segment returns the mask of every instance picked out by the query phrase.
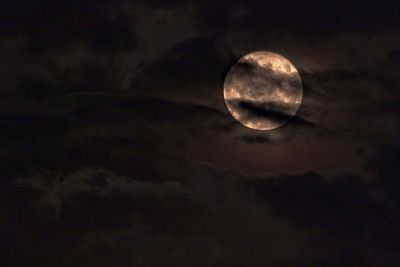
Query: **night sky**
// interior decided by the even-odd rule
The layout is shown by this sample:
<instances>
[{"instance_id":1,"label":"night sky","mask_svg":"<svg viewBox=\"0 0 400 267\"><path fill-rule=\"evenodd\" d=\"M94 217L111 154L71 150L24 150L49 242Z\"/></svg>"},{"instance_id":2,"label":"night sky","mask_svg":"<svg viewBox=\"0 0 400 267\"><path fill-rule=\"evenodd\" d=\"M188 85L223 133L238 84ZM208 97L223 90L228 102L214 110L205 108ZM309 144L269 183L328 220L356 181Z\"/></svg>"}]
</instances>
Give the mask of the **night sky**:
<instances>
[{"instance_id":1,"label":"night sky","mask_svg":"<svg viewBox=\"0 0 400 267\"><path fill-rule=\"evenodd\" d=\"M400 4L395 1L208 1L100 1L90 4L84 1L31 1L14 0L0 2L0 266L9 267L159 267L400 267L400 55ZM262 50L275 52L287 58L299 71L303 84L303 100L297 114L282 127L269 131L259 131L246 128L231 116L224 101L223 91L224 79L232 65L245 54Z\"/></svg>"}]
</instances>

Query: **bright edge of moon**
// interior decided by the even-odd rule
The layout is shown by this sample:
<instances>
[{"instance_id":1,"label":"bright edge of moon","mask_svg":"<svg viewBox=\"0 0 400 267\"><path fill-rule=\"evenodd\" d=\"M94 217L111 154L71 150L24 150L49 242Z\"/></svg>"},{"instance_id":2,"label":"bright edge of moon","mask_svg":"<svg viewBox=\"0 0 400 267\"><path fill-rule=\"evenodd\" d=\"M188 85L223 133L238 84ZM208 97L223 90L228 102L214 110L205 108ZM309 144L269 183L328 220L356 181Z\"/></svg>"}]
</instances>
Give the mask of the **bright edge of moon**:
<instances>
[{"instance_id":1,"label":"bright edge of moon","mask_svg":"<svg viewBox=\"0 0 400 267\"><path fill-rule=\"evenodd\" d=\"M302 81L298 72L291 62L282 56L272 52L260 51L246 55L241 58L232 66L227 75L224 84L224 97L227 108L234 118L243 125L249 128L257 130L270 130L275 129L283 125L296 114L302 102L303 90Z\"/></svg>"}]
</instances>

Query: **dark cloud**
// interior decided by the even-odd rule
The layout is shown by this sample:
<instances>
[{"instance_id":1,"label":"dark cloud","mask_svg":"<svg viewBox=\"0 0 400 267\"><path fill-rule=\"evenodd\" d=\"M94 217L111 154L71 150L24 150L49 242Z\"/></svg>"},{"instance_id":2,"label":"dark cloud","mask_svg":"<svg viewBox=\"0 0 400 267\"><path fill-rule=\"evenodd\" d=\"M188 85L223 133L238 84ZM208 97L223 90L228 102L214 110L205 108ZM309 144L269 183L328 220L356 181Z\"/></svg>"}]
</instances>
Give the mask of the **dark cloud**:
<instances>
[{"instance_id":1,"label":"dark cloud","mask_svg":"<svg viewBox=\"0 0 400 267\"><path fill-rule=\"evenodd\" d=\"M0 19L0 88L0 219L1 266L324 266L397 266L399 261L399 167L398 122L399 8L397 3L366 1L361 4L344 1L313 3L286 1L276 3L256 2L192 1L104 1L100 3L8 1L2 4ZM230 116L223 99L223 83L228 70L243 55L258 50L271 50L288 58L299 70L303 83L303 102L296 115L283 127L267 132L259 132L243 127ZM244 103L245 107L261 115L271 115L269 107ZM248 64L243 64L242 72L256 71ZM279 110L274 117L287 119ZM281 77L272 84L280 85Z\"/></svg>"},{"instance_id":2,"label":"dark cloud","mask_svg":"<svg viewBox=\"0 0 400 267\"><path fill-rule=\"evenodd\" d=\"M368 1L361 6L347 1L338 1L327 3L312 3L306 4L295 1L284 1L272 3L267 3L263 1L256 1L249 4L242 1L235 1L229 5L224 2L216 3L212 1L208 1L199 7L199 16L201 25L205 30L211 28L219 32L229 32L246 31L254 33L263 32L277 39L281 34L294 35L300 38L315 40L316 39L347 30L374 30L384 27L398 27L398 7L395 2L391 2L384 6L378 5L373 1Z\"/></svg>"},{"instance_id":3,"label":"dark cloud","mask_svg":"<svg viewBox=\"0 0 400 267\"><path fill-rule=\"evenodd\" d=\"M194 166L192 174L194 178L184 183L162 183L143 181L121 176L110 170L94 167L82 169L69 174L42 173L38 176L24 178L18 182L18 191L27 187L40 194L33 198L39 205L40 215L33 213L34 220L22 227L29 228L36 224L38 228L42 223L35 221L38 216L44 216L45 220L61 232L54 232L47 228L38 229L39 233L30 237L29 243L45 236L55 243L53 256L48 258L49 264L53 265L57 263L57 257L63 254L69 255L68 260L63 263L68 266L84 262L106 266L119 261L122 267L132 264L155 266L170 266L180 262L194 266L209 265L241 265L249 263L262 264L281 262L285 266L295 266L298 260L308 261L309 250L314 246L310 239L319 242L316 237L306 237L306 233L299 229L283 218L276 217L246 193L242 185L244 176L239 176L233 171L218 170L210 165L199 164ZM85 234L66 238L63 234L66 226L71 231ZM49 207L57 211L57 217L44 213ZM163 223L159 225L156 220L161 214ZM42 254L44 248L39 247L36 253ZM246 240L252 240L252 245L244 244ZM31 190L20 191L24 196ZM28 258L36 265L34 256ZM109 251L99 257L101 251ZM120 217L120 212L127 213ZM243 230L238 234L237 229ZM317 255L316 260L322 255Z\"/></svg>"},{"instance_id":4,"label":"dark cloud","mask_svg":"<svg viewBox=\"0 0 400 267\"><path fill-rule=\"evenodd\" d=\"M315 173L307 173L294 175L270 176L256 176L233 170L222 170L210 165L204 165L207 174L211 177L224 177L232 183L238 183L243 190L255 201L255 205L271 210L272 214L285 218L289 218L296 226L307 230L309 237L313 235L313 231L317 231L322 238L329 244L336 243L337 255L328 254L314 255L312 262L329 266L335 266L340 263L346 264L353 261L357 265L363 266L371 261L381 264L390 264L394 260L396 247L398 247L391 242L398 239L398 227L394 223L398 217L396 209L389 204L377 199L373 193L374 183L363 181L359 176L343 174L325 177ZM388 236L394 234L391 239L386 241L387 235L382 233L387 231ZM387 255L382 255L381 251L386 251ZM265 205L259 204L265 201ZM330 253L334 252L329 248ZM390 245L385 244L390 241Z\"/></svg>"},{"instance_id":5,"label":"dark cloud","mask_svg":"<svg viewBox=\"0 0 400 267\"><path fill-rule=\"evenodd\" d=\"M194 38L176 44L156 61L152 62L144 67L132 84L132 90L148 94L154 94L161 95L166 98L174 98L178 97L192 101L197 98L201 102L205 98L215 101L220 98L221 94L217 88L222 87L223 71L227 67L228 62L223 53L223 49L216 39L208 38Z\"/></svg>"},{"instance_id":6,"label":"dark cloud","mask_svg":"<svg viewBox=\"0 0 400 267\"><path fill-rule=\"evenodd\" d=\"M242 110L245 115L250 119L255 117L258 118L267 118L274 123L282 124L287 121L292 119L292 118L291 114L285 114L286 108L278 106L274 103L265 103L261 104L257 103L253 103L250 101L235 101L231 100L233 101L228 101L229 105L231 105L237 109ZM292 120L297 120L298 122L311 127L312 124L300 118L296 117ZM242 119L246 120L246 117Z\"/></svg>"},{"instance_id":7,"label":"dark cloud","mask_svg":"<svg viewBox=\"0 0 400 267\"><path fill-rule=\"evenodd\" d=\"M56 4L51 1L43 1L40 3L32 3L28 1L20 1L17 3L8 3L4 4L3 15L3 25L9 35L18 34L23 38L28 38L29 42L28 47L36 51L46 52L50 49L58 49L70 45L75 42L81 42L93 49L118 49L131 48L135 43L135 34L132 30L134 25L134 20L122 11L119 5L107 1L95 6L78 2L61 2Z\"/></svg>"},{"instance_id":8,"label":"dark cloud","mask_svg":"<svg viewBox=\"0 0 400 267\"><path fill-rule=\"evenodd\" d=\"M260 135L245 135L241 137L245 142L252 143L267 143L271 141L268 137Z\"/></svg>"},{"instance_id":9,"label":"dark cloud","mask_svg":"<svg viewBox=\"0 0 400 267\"><path fill-rule=\"evenodd\" d=\"M353 234L360 235L359 231L365 231L364 227L370 223L371 219L378 218L385 209L375 202L358 177L342 177L330 183L318 175L310 173L301 176L283 177L273 180L255 182L252 186L264 198L272 204L278 214L289 214L300 224L307 224L316 225L325 229L333 234Z\"/></svg>"},{"instance_id":10,"label":"dark cloud","mask_svg":"<svg viewBox=\"0 0 400 267\"><path fill-rule=\"evenodd\" d=\"M175 196L184 195L185 189L178 184L173 182L166 182L158 184L145 181L137 180L118 175L111 171L100 167L91 166L78 170L73 173L65 175L57 173L45 172L33 177L26 179L21 179L16 181L17 185L30 187L41 194L38 204L41 206L53 208L55 212L55 216L57 216L63 204L67 199L77 195L85 193L103 196L124 195L152 196L156 198L163 198L169 195Z\"/></svg>"}]
</instances>

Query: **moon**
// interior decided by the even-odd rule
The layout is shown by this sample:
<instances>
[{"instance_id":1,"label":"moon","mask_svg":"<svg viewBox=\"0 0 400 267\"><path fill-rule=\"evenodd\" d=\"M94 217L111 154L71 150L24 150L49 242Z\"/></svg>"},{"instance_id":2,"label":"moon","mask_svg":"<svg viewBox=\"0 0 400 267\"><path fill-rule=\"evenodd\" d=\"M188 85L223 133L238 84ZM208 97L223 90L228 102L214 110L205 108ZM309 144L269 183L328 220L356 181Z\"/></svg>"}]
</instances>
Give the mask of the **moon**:
<instances>
[{"instance_id":1,"label":"moon","mask_svg":"<svg viewBox=\"0 0 400 267\"><path fill-rule=\"evenodd\" d=\"M252 129L265 131L275 129L282 126L292 118L297 112L302 102L303 90L302 81L298 72L291 62L281 55L271 52L263 51L259 51L245 55L241 58L232 66L227 75L224 84L224 97L227 108L234 118L243 125Z\"/></svg>"}]
</instances>

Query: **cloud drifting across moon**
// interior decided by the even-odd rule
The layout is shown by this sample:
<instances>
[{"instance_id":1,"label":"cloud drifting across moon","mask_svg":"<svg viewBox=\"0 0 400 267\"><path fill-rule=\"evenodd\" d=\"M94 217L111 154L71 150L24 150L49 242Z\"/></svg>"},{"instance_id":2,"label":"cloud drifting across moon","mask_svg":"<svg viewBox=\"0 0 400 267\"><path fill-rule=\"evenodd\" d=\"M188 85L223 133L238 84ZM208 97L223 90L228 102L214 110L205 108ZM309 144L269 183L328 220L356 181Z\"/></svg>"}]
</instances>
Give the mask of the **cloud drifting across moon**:
<instances>
[{"instance_id":1,"label":"cloud drifting across moon","mask_svg":"<svg viewBox=\"0 0 400 267\"><path fill-rule=\"evenodd\" d=\"M229 111L235 119L245 126L257 130L271 130L279 127L285 124L289 119L295 115L301 103L303 91L301 78L296 69L287 59L275 53L262 51L258 51L247 55L239 59L231 68L225 80L224 87L224 98Z\"/></svg>"}]
</instances>

